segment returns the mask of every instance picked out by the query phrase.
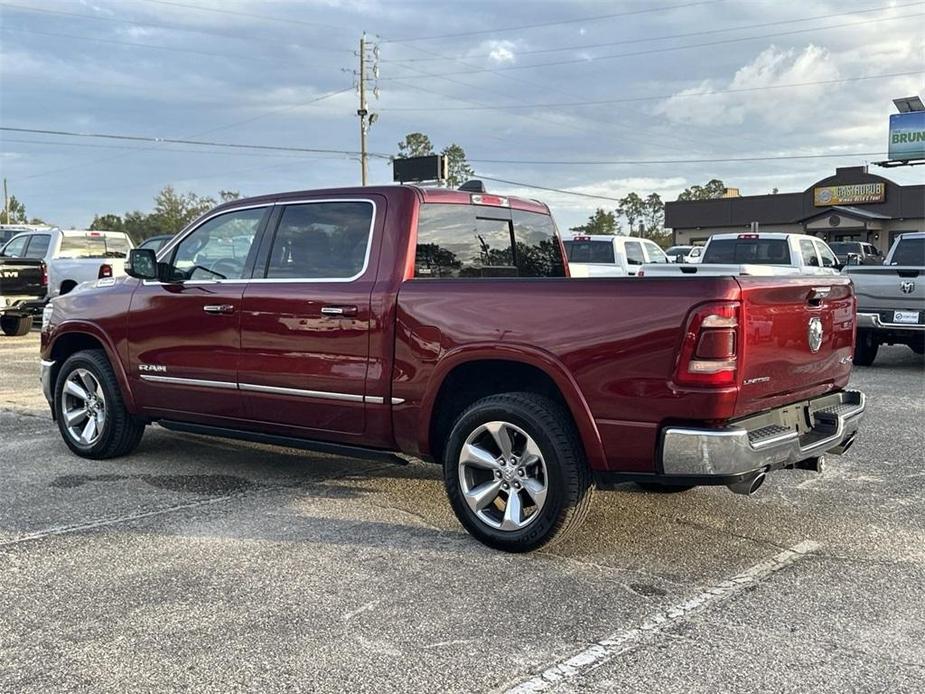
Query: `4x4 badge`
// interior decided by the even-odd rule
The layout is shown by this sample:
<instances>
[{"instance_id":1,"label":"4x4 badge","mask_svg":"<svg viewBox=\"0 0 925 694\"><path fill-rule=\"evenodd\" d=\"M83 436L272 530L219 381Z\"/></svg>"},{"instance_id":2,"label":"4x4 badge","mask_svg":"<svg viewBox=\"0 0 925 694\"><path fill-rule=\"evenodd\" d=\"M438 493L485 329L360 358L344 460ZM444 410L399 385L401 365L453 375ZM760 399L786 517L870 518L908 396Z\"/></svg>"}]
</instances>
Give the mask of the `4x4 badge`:
<instances>
[{"instance_id":1,"label":"4x4 badge","mask_svg":"<svg viewBox=\"0 0 925 694\"><path fill-rule=\"evenodd\" d=\"M808 342L810 351L814 353L819 351L823 340L823 328L821 320L817 316L809 319L808 328Z\"/></svg>"},{"instance_id":2,"label":"4x4 badge","mask_svg":"<svg viewBox=\"0 0 925 694\"><path fill-rule=\"evenodd\" d=\"M902 292L906 294L910 294L914 292L915 287L915 283L910 280L908 281L902 281L900 287Z\"/></svg>"}]
</instances>

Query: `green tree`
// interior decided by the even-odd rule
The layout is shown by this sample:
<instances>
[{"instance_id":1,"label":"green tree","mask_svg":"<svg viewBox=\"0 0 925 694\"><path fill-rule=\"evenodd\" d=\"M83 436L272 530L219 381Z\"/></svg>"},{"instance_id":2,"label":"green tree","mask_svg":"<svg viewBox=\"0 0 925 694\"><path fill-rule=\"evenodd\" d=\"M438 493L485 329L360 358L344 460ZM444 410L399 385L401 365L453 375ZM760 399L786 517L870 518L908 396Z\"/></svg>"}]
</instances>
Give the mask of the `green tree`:
<instances>
[{"instance_id":1,"label":"green tree","mask_svg":"<svg viewBox=\"0 0 925 694\"><path fill-rule=\"evenodd\" d=\"M216 205L215 200L210 197L201 197L194 193L179 194L169 185L163 188L155 198L155 209L149 217L148 222L159 228L164 233L175 233Z\"/></svg>"},{"instance_id":2,"label":"green tree","mask_svg":"<svg viewBox=\"0 0 925 694\"><path fill-rule=\"evenodd\" d=\"M233 191L219 190L219 198L222 203L240 199L241 195L239 191Z\"/></svg>"},{"instance_id":3,"label":"green tree","mask_svg":"<svg viewBox=\"0 0 925 694\"><path fill-rule=\"evenodd\" d=\"M661 198L658 194L653 192L648 195L644 201L643 216L643 220L646 237L657 242L661 241L665 235L664 228L664 204Z\"/></svg>"},{"instance_id":4,"label":"green tree","mask_svg":"<svg viewBox=\"0 0 925 694\"><path fill-rule=\"evenodd\" d=\"M571 228L571 231L583 234L594 235L612 235L617 234L620 230L616 215L613 211L607 211L602 208L598 208L589 218L587 222L581 225Z\"/></svg>"},{"instance_id":5,"label":"green tree","mask_svg":"<svg viewBox=\"0 0 925 694\"><path fill-rule=\"evenodd\" d=\"M644 200L635 192L630 192L619 201L618 213L626 219L629 229L629 235L633 235L637 228L638 223L644 219L646 204Z\"/></svg>"},{"instance_id":6,"label":"green tree","mask_svg":"<svg viewBox=\"0 0 925 694\"><path fill-rule=\"evenodd\" d=\"M398 144L398 153L397 158L406 158L431 155L434 154L434 149L430 139L427 135L419 132L414 132L406 135L403 141Z\"/></svg>"},{"instance_id":7,"label":"green tree","mask_svg":"<svg viewBox=\"0 0 925 694\"><path fill-rule=\"evenodd\" d=\"M474 176L474 171L467 162L464 149L456 143L451 143L442 149L441 154L447 158L448 172L447 184L451 187L457 187ZM398 153L395 157L400 159L414 157L431 155L435 154L433 143L425 133L414 132L406 135L403 141L398 144Z\"/></svg>"},{"instance_id":8,"label":"green tree","mask_svg":"<svg viewBox=\"0 0 925 694\"><path fill-rule=\"evenodd\" d=\"M712 179L703 186L695 185L686 189L678 196L677 200L703 200L721 198L725 194L726 186L722 180L718 179Z\"/></svg>"},{"instance_id":9,"label":"green tree","mask_svg":"<svg viewBox=\"0 0 925 694\"><path fill-rule=\"evenodd\" d=\"M26 210L24 204L15 197L15 195L10 195L7 204L9 210L8 215L6 210L0 209L0 223L7 224L26 224L28 219L26 215Z\"/></svg>"},{"instance_id":10,"label":"green tree","mask_svg":"<svg viewBox=\"0 0 925 694\"><path fill-rule=\"evenodd\" d=\"M105 214L103 215L96 215L89 226L89 230L110 231L124 231L124 221L119 215L113 214Z\"/></svg>"},{"instance_id":11,"label":"green tree","mask_svg":"<svg viewBox=\"0 0 925 694\"><path fill-rule=\"evenodd\" d=\"M465 153L462 147L456 143L451 143L442 150L441 154L447 158L448 175L447 180L447 184L453 188L457 188L468 180L474 178L474 171L471 166L467 163Z\"/></svg>"}]
</instances>

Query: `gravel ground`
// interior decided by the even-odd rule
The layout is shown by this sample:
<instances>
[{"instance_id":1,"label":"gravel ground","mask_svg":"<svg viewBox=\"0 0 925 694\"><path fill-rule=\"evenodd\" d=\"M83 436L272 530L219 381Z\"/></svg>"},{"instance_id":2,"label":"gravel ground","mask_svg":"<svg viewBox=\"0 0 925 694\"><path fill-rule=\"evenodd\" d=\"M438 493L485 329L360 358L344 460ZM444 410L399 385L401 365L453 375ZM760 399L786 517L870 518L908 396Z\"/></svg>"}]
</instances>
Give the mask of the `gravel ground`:
<instances>
[{"instance_id":1,"label":"gravel ground","mask_svg":"<svg viewBox=\"0 0 925 694\"><path fill-rule=\"evenodd\" d=\"M151 426L135 456L117 461L88 462L69 454L50 419L37 381L37 334L0 342L0 692L234 691L379 692L419 691L692 692L925 691L925 431L925 378L922 361L906 348L883 348L874 367L857 369L852 382L871 398L859 441L845 456L831 458L823 475L800 471L775 473L754 498L707 487L676 495L648 494L629 484L597 492L588 524L570 542L529 556L511 556L485 549L462 531L447 506L437 468L419 463L398 466L178 434Z\"/></svg>"}]
</instances>

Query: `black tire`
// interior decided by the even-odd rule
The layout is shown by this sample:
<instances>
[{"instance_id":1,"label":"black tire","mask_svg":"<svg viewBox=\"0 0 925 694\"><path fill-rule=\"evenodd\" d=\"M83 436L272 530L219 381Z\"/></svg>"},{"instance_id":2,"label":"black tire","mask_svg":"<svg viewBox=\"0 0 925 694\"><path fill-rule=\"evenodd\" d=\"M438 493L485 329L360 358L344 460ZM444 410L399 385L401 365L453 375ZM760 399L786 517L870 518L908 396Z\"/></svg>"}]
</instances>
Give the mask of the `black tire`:
<instances>
[{"instance_id":1,"label":"black tire","mask_svg":"<svg viewBox=\"0 0 925 694\"><path fill-rule=\"evenodd\" d=\"M476 539L493 548L510 552L526 552L563 539L581 525L587 515L593 494L593 478L584 457L578 434L568 412L553 400L536 394L515 392L490 396L477 401L458 417L452 428L444 454L444 479L450 503L459 521ZM530 436L540 449L546 468L546 499L541 509L535 511L535 518L519 530L499 530L483 522L466 503L459 477L459 456L466 439L484 423L500 420L512 424Z\"/></svg>"},{"instance_id":2,"label":"black tire","mask_svg":"<svg viewBox=\"0 0 925 694\"><path fill-rule=\"evenodd\" d=\"M5 335L10 336L23 336L29 333L31 329L33 321L32 316L3 315L0 319L0 328Z\"/></svg>"},{"instance_id":3,"label":"black tire","mask_svg":"<svg viewBox=\"0 0 925 694\"><path fill-rule=\"evenodd\" d=\"M79 456L92 459L105 459L128 455L138 446L146 426L143 421L131 415L126 409L120 388L112 367L105 353L100 350L86 350L74 354L64 362L57 375L54 391L54 406L59 430L65 442L72 451ZM68 377L80 368L89 371L99 384L105 403L105 420L101 427L99 437L90 444L81 443L72 436L66 424L64 390Z\"/></svg>"},{"instance_id":4,"label":"black tire","mask_svg":"<svg viewBox=\"0 0 925 694\"><path fill-rule=\"evenodd\" d=\"M875 360L879 349L879 342L873 332L868 330L858 330L856 336L856 343L853 361L854 365L867 366L871 366Z\"/></svg>"},{"instance_id":5,"label":"black tire","mask_svg":"<svg viewBox=\"0 0 925 694\"><path fill-rule=\"evenodd\" d=\"M696 487L696 485L681 485L665 484L657 482L636 481L637 486L648 492L664 494L682 493L690 490Z\"/></svg>"}]
</instances>

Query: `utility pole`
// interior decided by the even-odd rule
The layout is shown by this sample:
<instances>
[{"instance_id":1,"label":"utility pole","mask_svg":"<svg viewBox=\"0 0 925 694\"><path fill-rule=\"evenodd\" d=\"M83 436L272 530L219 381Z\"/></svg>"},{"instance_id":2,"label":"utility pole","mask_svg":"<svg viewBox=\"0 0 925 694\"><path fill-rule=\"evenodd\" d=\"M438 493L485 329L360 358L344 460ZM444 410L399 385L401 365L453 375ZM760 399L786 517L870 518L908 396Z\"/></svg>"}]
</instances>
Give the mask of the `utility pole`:
<instances>
[{"instance_id":1,"label":"utility pole","mask_svg":"<svg viewBox=\"0 0 925 694\"><path fill-rule=\"evenodd\" d=\"M369 112L367 101L367 83L370 79L377 80L379 72L378 65L379 50L377 45L368 41L364 31L359 44L359 70L356 75L359 97L359 106L357 113L360 119L360 142L361 182L364 187L368 184L368 153L367 142L369 127L377 120L377 114ZM378 86L373 89L373 96L378 99Z\"/></svg>"},{"instance_id":2,"label":"utility pole","mask_svg":"<svg viewBox=\"0 0 925 694\"><path fill-rule=\"evenodd\" d=\"M9 208L9 201L7 187L7 180L4 176L3 181L4 210L4 216L5 220L4 223L8 224L10 223Z\"/></svg>"}]
</instances>

